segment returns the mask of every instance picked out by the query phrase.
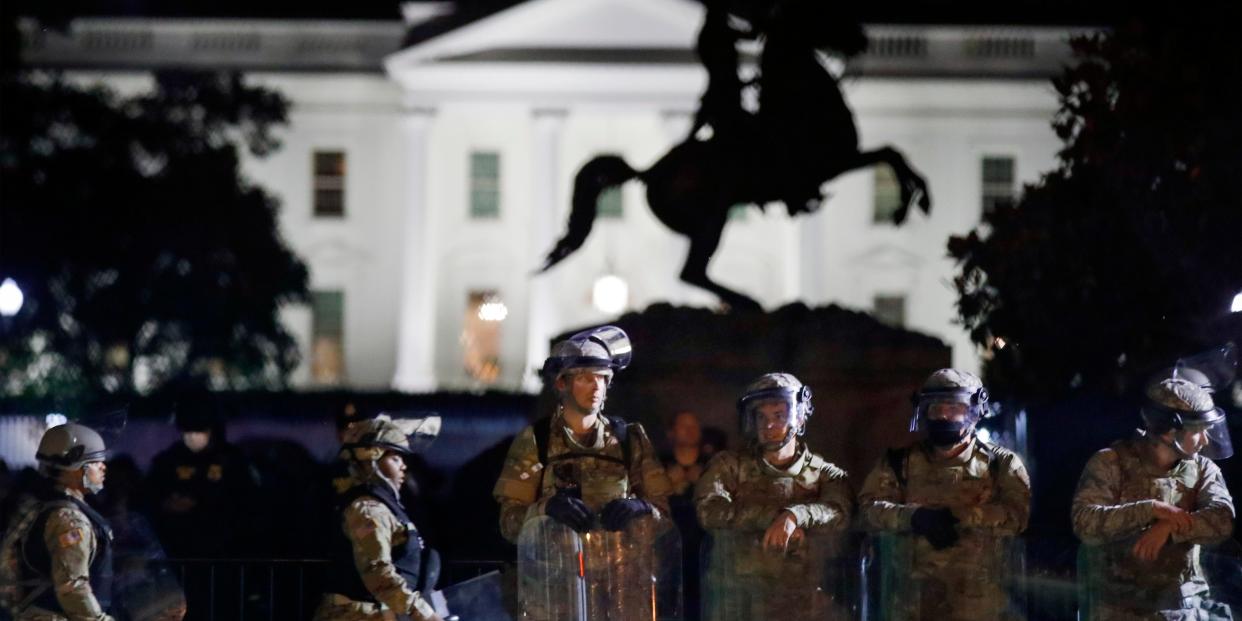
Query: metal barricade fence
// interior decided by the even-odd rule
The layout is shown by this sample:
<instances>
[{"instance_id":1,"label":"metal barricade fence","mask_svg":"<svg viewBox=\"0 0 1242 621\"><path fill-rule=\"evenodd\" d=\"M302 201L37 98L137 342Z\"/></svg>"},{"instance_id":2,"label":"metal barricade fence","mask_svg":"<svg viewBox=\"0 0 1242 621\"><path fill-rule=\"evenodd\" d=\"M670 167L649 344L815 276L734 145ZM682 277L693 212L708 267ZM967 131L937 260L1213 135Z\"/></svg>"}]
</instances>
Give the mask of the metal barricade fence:
<instances>
[{"instance_id":1,"label":"metal barricade fence","mask_svg":"<svg viewBox=\"0 0 1242 621\"><path fill-rule=\"evenodd\" d=\"M206 559L183 558L152 561L155 565L167 568L178 577L186 596L187 610L186 621L303 621L310 619L321 598L327 570L327 561L322 559ZM445 562L440 579L440 587L501 569L505 563L495 560L458 560Z\"/></svg>"}]
</instances>

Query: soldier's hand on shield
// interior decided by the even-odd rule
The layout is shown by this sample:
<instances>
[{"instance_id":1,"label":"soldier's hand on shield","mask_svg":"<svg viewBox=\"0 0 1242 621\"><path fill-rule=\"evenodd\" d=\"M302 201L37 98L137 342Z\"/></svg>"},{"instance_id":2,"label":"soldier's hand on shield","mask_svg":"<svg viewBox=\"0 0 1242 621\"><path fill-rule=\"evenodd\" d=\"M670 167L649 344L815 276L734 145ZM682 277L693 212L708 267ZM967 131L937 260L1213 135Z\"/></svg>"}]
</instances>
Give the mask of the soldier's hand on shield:
<instances>
[{"instance_id":1,"label":"soldier's hand on shield","mask_svg":"<svg viewBox=\"0 0 1242 621\"><path fill-rule=\"evenodd\" d=\"M568 526L578 532L585 532L590 529L593 518L593 514L582 500L565 493L557 493L547 500L544 510L545 514L557 521Z\"/></svg>"},{"instance_id":2,"label":"soldier's hand on shield","mask_svg":"<svg viewBox=\"0 0 1242 621\"><path fill-rule=\"evenodd\" d=\"M765 550L773 553L782 554L799 541L801 537L795 540L795 536L800 530L797 524L796 516L788 511L782 511L773 521L766 531L764 536L763 545Z\"/></svg>"},{"instance_id":3,"label":"soldier's hand on shield","mask_svg":"<svg viewBox=\"0 0 1242 621\"><path fill-rule=\"evenodd\" d=\"M630 521L638 517L650 514L652 510L651 505L642 499L613 499L601 510L601 523L605 529L612 531L624 530Z\"/></svg>"},{"instance_id":4,"label":"soldier's hand on shield","mask_svg":"<svg viewBox=\"0 0 1242 621\"><path fill-rule=\"evenodd\" d=\"M935 549L939 550L952 546L958 541L959 535L955 527L959 520L949 508L939 508L935 509L922 507L915 511L911 518L911 530L916 534L923 536Z\"/></svg>"},{"instance_id":5,"label":"soldier's hand on shield","mask_svg":"<svg viewBox=\"0 0 1242 621\"><path fill-rule=\"evenodd\" d=\"M1167 522L1171 525L1173 532L1182 533L1186 531L1191 527L1193 520L1193 516L1188 512L1174 505L1160 501L1154 501L1153 510L1154 517L1159 521Z\"/></svg>"},{"instance_id":6,"label":"soldier's hand on shield","mask_svg":"<svg viewBox=\"0 0 1242 621\"><path fill-rule=\"evenodd\" d=\"M1146 530L1134 545L1132 551L1133 555L1140 560L1149 561L1154 561L1171 535L1174 529L1172 522L1160 520Z\"/></svg>"}]
</instances>

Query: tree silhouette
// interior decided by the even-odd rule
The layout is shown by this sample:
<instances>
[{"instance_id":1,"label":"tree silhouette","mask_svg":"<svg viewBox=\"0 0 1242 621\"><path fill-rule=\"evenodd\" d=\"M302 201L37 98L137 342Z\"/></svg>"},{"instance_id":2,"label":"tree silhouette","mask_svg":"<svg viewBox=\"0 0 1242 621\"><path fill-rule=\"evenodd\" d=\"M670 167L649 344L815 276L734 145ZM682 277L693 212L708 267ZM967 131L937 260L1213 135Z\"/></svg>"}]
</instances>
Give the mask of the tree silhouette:
<instances>
[{"instance_id":1,"label":"tree silhouette","mask_svg":"<svg viewBox=\"0 0 1242 621\"><path fill-rule=\"evenodd\" d=\"M1228 316L1231 298L1242 289L1242 59L1242 14L1236 1L1162 7L1106 32L1072 41L1078 62L1053 81L1062 105L1053 126L1064 143L1058 168L1025 190L1020 202L985 215L982 227L949 241L949 254L961 263L957 281L959 315L975 341L994 353L985 370L996 390L1026 401L1053 398L1077 387L1123 389L1158 366L1167 366L1177 354L1239 336L1239 314Z\"/></svg>"},{"instance_id":2,"label":"tree silhouette","mask_svg":"<svg viewBox=\"0 0 1242 621\"><path fill-rule=\"evenodd\" d=\"M306 298L307 269L279 237L274 197L244 178L239 167L241 147L260 157L279 147L272 129L286 121L287 101L275 91L249 85L237 74L155 73L150 91L122 96L102 86L79 84L53 72L21 68L6 47L0 126L0 278L13 277L24 291L26 302L18 315L0 323L0 396L49 398L71 405L99 397L143 393L173 383L211 383L235 389L279 386L298 360L297 345L278 320L279 306Z\"/></svg>"}]
</instances>

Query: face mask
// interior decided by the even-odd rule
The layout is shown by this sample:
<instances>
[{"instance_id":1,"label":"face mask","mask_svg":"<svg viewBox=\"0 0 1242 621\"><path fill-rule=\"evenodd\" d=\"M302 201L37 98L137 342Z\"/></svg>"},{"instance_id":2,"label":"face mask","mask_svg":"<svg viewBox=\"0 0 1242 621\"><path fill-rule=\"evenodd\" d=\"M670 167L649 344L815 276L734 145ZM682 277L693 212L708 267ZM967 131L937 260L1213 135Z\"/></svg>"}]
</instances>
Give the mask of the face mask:
<instances>
[{"instance_id":1,"label":"face mask","mask_svg":"<svg viewBox=\"0 0 1242 621\"><path fill-rule=\"evenodd\" d=\"M929 440L933 446L945 448L955 446L963 440L965 432L970 426L965 422L958 422L943 420L927 420L926 425Z\"/></svg>"}]
</instances>

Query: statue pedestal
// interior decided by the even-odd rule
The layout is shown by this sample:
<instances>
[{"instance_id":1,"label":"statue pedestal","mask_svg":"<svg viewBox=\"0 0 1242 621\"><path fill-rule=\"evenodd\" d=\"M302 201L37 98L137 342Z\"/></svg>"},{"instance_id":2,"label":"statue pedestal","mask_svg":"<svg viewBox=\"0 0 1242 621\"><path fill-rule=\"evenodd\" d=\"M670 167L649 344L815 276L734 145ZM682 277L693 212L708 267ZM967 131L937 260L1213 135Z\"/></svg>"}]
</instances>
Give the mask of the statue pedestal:
<instances>
[{"instance_id":1,"label":"statue pedestal","mask_svg":"<svg viewBox=\"0 0 1242 621\"><path fill-rule=\"evenodd\" d=\"M813 309L796 303L768 313L716 313L711 310L656 304L641 312L626 314L612 323L627 331L634 345L634 363L617 377L610 392L605 412L643 423L658 448L663 446L667 428L676 412L694 411L706 426L726 431L731 449L741 447L735 403L746 384L765 372L790 371L813 389L814 413L805 436L812 449L849 471L856 488L885 447L907 444L912 395L931 371L951 365L951 348L937 338L882 324L868 314L832 306Z\"/></svg>"}]
</instances>

